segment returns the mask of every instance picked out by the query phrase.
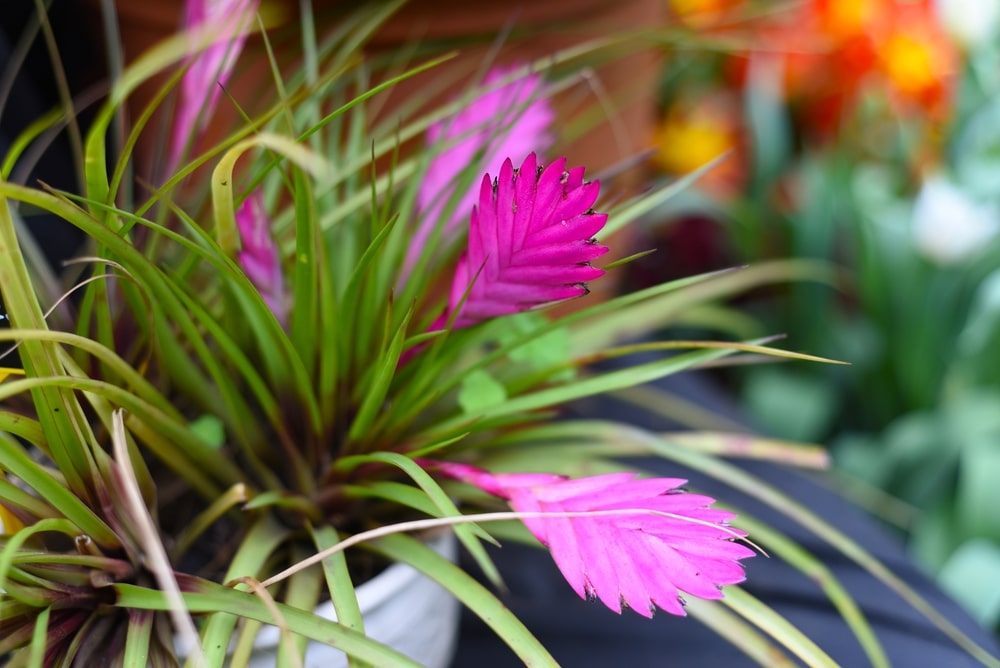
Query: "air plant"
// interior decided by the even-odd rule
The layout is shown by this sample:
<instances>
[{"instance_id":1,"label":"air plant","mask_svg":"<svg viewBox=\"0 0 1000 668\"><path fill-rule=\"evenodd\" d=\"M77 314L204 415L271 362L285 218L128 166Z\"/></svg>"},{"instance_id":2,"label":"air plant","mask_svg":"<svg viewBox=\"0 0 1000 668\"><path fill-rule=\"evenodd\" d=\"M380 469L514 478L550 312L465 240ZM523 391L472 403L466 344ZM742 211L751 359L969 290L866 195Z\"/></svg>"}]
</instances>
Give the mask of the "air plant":
<instances>
[{"instance_id":1,"label":"air plant","mask_svg":"<svg viewBox=\"0 0 1000 668\"><path fill-rule=\"evenodd\" d=\"M304 29L305 46L327 69L276 81L272 103L209 149L185 104L210 112L214 94L197 95L183 84L171 155L187 156L143 198L132 200L120 185L130 153L107 157L104 145L112 118L147 74L181 67L161 91L164 99L179 81L225 81L252 21L240 21L235 33L202 22L195 54L188 35L151 50L117 82L87 137L86 181L78 194L0 180L0 289L13 326L0 339L18 346L25 374L0 383L0 505L24 527L0 537L0 649L31 665L175 665L179 647L194 661L216 666L250 649L261 623L281 628L281 653L302 657L308 640L335 645L359 664L415 666L412 660L366 636L355 592L365 553L410 564L434 578L492 627L527 664L555 665L551 656L494 594L405 532L422 521L447 525L492 582L502 581L485 548L497 499L506 501L534 539L547 547L574 590L620 612L622 603L647 617L655 607L682 615L680 595L729 602L725 587L743 580L742 560L752 555L733 511L712 508L713 499L680 489L681 479L645 477L615 458L663 449L665 437L645 433L645 448L632 426L553 420L555 410L571 400L610 392L744 354L816 359L768 347L765 340L661 341L636 348L624 338L656 330L685 308L770 279L771 273L729 272L693 277L597 303L588 302L586 283L616 269L597 265L607 249L594 238L630 223L665 194L644 195L601 213L600 185L563 159L539 160L551 134L541 63L504 69L428 116L379 122L368 116L369 95L435 66L435 60L389 75L372 89L358 39L375 29L390 9L367 7L355 17L357 27L319 43ZM17 235L14 219L26 206L48 211L80 229L95 243L90 277L75 290L69 327L50 325L41 307L54 297L36 291ZM519 99L502 124L462 137L445 130L494 113L497 95ZM476 157L502 151L492 165L475 159L441 185L450 148L474 137ZM752 636L806 656L826 656L783 627ZM613 370L589 370L594 361L624 357L639 349L675 352ZM400 153L400 142L425 132L431 145L412 157ZM158 131L145 125L151 114L138 117L125 146ZM555 448L559 453L511 473L510 464ZM546 308L576 298L580 309L555 318ZM340 621L325 620L311 611L330 598ZM697 606L698 618L717 623L721 608ZM768 529L778 555L801 559ZM30 136L13 148L3 164L15 164ZM223 34L226 58L215 53Z\"/></svg>"}]
</instances>

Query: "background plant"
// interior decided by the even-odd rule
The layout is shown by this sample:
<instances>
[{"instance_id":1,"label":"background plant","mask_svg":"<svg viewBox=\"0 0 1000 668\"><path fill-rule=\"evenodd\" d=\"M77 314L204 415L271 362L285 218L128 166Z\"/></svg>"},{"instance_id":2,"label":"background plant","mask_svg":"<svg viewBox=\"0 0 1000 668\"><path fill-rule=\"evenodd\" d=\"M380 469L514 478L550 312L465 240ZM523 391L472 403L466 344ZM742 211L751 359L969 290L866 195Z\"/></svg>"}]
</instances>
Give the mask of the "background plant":
<instances>
[{"instance_id":1,"label":"background plant","mask_svg":"<svg viewBox=\"0 0 1000 668\"><path fill-rule=\"evenodd\" d=\"M997 89L996 3L909 2L832 3L816 1L774 14L751 2L730 2L721 10L680 15L713 33L721 51L675 57L665 80L659 163L675 172L687 146L733 149L729 169L674 208L666 237L709 268L720 263L790 257L828 262L838 271L834 286L800 283L756 295L744 304L769 330L789 332L797 348L851 362L851 368L811 366L759 368L738 379L747 411L772 434L791 439L831 443L834 459L857 498L906 532L916 557L986 625L996 628L1000 618L1000 536L987 508L995 507L996 431L997 354L996 270L1000 263L994 145ZM716 110L697 125L676 115L693 101Z\"/></svg>"}]
</instances>

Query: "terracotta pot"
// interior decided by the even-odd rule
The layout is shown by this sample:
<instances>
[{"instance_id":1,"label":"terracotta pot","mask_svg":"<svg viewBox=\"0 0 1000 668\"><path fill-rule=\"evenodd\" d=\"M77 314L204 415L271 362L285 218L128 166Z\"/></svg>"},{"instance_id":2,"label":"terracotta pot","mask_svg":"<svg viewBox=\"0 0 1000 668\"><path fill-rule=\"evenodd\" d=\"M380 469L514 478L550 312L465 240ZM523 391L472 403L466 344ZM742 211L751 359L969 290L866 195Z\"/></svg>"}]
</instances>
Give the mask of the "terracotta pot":
<instances>
[{"instance_id":1,"label":"terracotta pot","mask_svg":"<svg viewBox=\"0 0 1000 668\"><path fill-rule=\"evenodd\" d=\"M501 65L542 59L558 51L620 30L654 26L660 23L663 3L659 0L610 1L606 0L513 1L501 3L484 3L465 0L415 0L406 5L381 28L367 48L371 54L398 50L405 44L446 40L463 40L457 59L402 84L390 94L389 110L393 100L402 100L442 78L456 83L433 101L449 98L480 72L483 61L492 54ZM658 61L652 49L646 48L616 57L591 69L583 82L557 96L554 102L563 128L581 115L610 104L614 113L598 112L602 117L585 135L559 145L572 164L585 164L592 174L633 156L649 144L654 124L654 99ZM122 42L126 59L131 60L157 42L172 34L181 26L182 0L116 0ZM227 89L252 114L260 83L270 77L261 39L250 39ZM286 24L295 25L297 1L263 0L284 16ZM230 126L237 121L235 111L225 104L219 104L217 124ZM320 2L316 13L320 30L334 19ZM136 97L133 107L136 114L156 89L152 85ZM493 54L495 36L508 27L512 29L502 46ZM97 25L100 0L85 0ZM291 67L296 61L295 54L285 49L277 55Z\"/></svg>"}]
</instances>

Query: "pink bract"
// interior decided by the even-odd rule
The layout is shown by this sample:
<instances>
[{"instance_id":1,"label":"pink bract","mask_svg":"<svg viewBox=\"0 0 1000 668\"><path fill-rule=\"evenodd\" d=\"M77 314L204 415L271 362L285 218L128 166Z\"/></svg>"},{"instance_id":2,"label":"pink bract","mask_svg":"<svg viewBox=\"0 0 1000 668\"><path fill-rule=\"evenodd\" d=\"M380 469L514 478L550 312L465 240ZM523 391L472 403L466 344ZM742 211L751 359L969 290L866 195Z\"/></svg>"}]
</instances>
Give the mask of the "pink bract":
<instances>
[{"instance_id":1,"label":"pink bract","mask_svg":"<svg viewBox=\"0 0 1000 668\"><path fill-rule=\"evenodd\" d=\"M445 462L421 462L427 467L479 488L492 495L505 499L515 511L530 513L568 513L622 511L600 515L553 517L524 517L523 522L542 544L548 547L558 567L576 593L583 598L596 597L618 614L624 605L649 618L656 607L674 615L685 615L682 593L708 600L723 598L721 587L742 582L746 576L739 560L755 555L751 549L733 539L746 534L726 525L736 514L710 507L715 499L679 490L686 480L669 478L638 479L634 473L616 473L577 479L538 473L492 474L470 466Z\"/></svg>"},{"instance_id":2,"label":"pink bract","mask_svg":"<svg viewBox=\"0 0 1000 668\"><path fill-rule=\"evenodd\" d=\"M258 290L268 306L282 325L287 324L288 310L288 296L286 292L279 250L271 235L271 222L264 208L262 193L258 190L249 196L236 212L236 222L241 241L242 249L237 255L237 261L247 276Z\"/></svg>"},{"instance_id":3,"label":"pink bract","mask_svg":"<svg viewBox=\"0 0 1000 668\"><path fill-rule=\"evenodd\" d=\"M206 48L194 56L180 83L180 98L175 116L170 158L170 172L178 166L186 146L204 131L221 94L221 86L226 85L245 42L247 29L260 4L260 0L186 0L183 26L188 30L195 30L210 26L217 27L217 38Z\"/></svg>"},{"instance_id":4,"label":"pink bract","mask_svg":"<svg viewBox=\"0 0 1000 668\"><path fill-rule=\"evenodd\" d=\"M543 169L532 152L516 170L509 158L504 162L495 181L486 174L480 185L478 206L472 212L467 251L460 257L453 279L447 312L436 325L441 326L457 311L454 328L466 327L486 319L519 312L546 304L581 296L587 293L586 282L600 277L605 272L589 263L609 251L597 243L592 238L606 223L607 215L591 210L599 194L599 182L584 182L584 167L566 170L566 159L562 157Z\"/></svg>"}]
</instances>

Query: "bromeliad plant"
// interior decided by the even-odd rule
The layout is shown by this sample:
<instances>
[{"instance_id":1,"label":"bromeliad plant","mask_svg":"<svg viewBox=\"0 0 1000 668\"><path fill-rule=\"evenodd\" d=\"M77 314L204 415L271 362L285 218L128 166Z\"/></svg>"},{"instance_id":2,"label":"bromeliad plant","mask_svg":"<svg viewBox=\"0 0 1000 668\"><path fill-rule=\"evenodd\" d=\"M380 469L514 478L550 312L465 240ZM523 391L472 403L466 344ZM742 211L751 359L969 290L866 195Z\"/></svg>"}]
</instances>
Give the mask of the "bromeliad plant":
<instances>
[{"instance_id":1,"label":"bromeliad plant","mask_svg":"<svg viewBox=\"0 0 1000 668\"><path fill-rule=\"evenodd\" d=\"M437 580L496 631L527 664L554 665L548 653L487 589L405 531L429 524L448 525L491 581L501 580L481 542L496 534L544 544L575 591L618 611L685 613L682 594L695 614L725 634L735 616L696 599L719 599L775 639L747 627L731 639L755 656L775 656L774 642L814 661L824 653L745 592L720 589L743 580L742 560L752 555L731 511L712 508L713 499L682 490L683 479L642 477L613 458L654 452L752 489L750 477L682 443L719 442L714 435L675 440L609 421L554 421L559 406L575 399L612 392L743 353L801 357L754 342L662 341L638 345L621 342L670 322L693 306L770 279L773 273L750 270L696 277L589 304L585 285L615 268L595 266L608 250L593 239L625 226L673 191L654 193L601 212L600 185L561 157L543 157L554 140L548 94L573 79L544 82L534 65L497 70L472 91L420 117L382 120L369 114L372 98L438 60L392 75L396 61L364 60L358 47L386 15L384 7L363 9L323 43L303 24L304 48L317 66L274 83L273 104L205 148L203 122L222 101L204 83L227 79L257 6L238 2L217 16L194 12L190 31L144 55L117 81L86 139L83 194L13 183L10 170L47 125L34 125L6 156L0 186L0 286L12 326L1 338L17 347L24 373L0 384L0 507L5 511L0 564L0 649L26 665L175 664L177 647L205 666L244 659L262 623L281 627L283 657L302 657L307 639L334 645L357 661L385 667L414 662L366 636L354 587L372 566L342 548L358 543L384 560L409 563ZM177 64L181 69L163 86L150 111L176 89L178 112L166 165L142 198L124 186L137 146L154 131L140 114L113 161L107 160L108 129L140 82ZM81 229L92 242L89 277L58 305L27 265L15 220L42 209ZM756 489L864 560L864 551L762 482ZM882 650L848 598L834 597L877 664ZM805 570L816 564L764 525L753 532ZM592 363L652 350L677 353L613 370L589 371ZM340 622L326 620L310 612L328 597ZM552 316L548 306L576 299L575 310ZM527 532L486 520L521 518ZM572 63L581 50L549 61ZM477 515L507 504L512 512Z\"/></svg>"}]
</instances>

